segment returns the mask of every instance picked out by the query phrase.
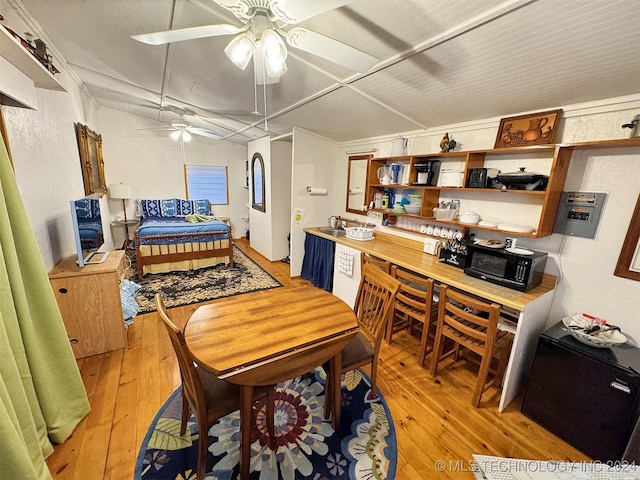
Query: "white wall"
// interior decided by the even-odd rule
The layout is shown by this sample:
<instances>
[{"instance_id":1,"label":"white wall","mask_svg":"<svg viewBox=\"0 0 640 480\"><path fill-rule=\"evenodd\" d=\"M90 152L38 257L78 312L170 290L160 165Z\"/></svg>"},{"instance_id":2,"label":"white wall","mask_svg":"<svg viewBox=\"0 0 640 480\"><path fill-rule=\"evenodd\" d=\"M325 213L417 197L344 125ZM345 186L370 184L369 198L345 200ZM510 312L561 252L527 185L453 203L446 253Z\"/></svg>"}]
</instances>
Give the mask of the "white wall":
<instances>
[{"instance_id":1,"label":"white wall","mask_svg":"<svg viewBox=\"0 0 640 480\"><path fill-rule=\"evenodd\" d=\"M93 105L73 83L63 73L57 76L68 92L36 89L37 111L13 107L2 106L18 186L46 268L50 269L62 259L75 253L75 244L71 219L70 201L85 196L80 162L74 127L75 121L97 128L95 117L96 110ZM111 237L108 228L108 209L104 240L111 246Z\"/></svg>"},{"instance_id":2,"label":"white wall","mask_svg":"<svg viewBox=\"0 0 640 480\"><path fill-rule=\"evenodd\" d=\"M224 165L228 167L229 205L212 205L213 214L230 217L234 237L243 236L247 225L240 217L247 215L248 189L244 188L247 147L222 140L216 140L194 135L192 141L184 143L183 152L179 142L170 138L168 130L148 130L164 126L144 118L134 116L107 108L99 110L100 129L103 139L103 152L105 164L105 177L107 185L114 183L123 183L132 184L135 199L162 198L186 198L184 164L201 165ZM122 200L109 200L113 217L122 213ZM127 201L127 218L135 217L135 201ZM114 229L114 241L116 245L122 244L123 234L122 229Z\"/></svg>"},{"instance_id":3,"label":"white wall","mask_svg":"<svg viewBox=\"0 0 640 480\"><path fill-rule=\"evenodd\" d=\"M292 142L290 138L285 140L271 141L271 159L272 173L270 181L271 185L271 198L272 210L271 214L272 222L272 255L271 260L281 260L289 254L289 245L287 240L287 236L290 232L291 220L291 193L292 163Z\"/></svg>"},{"instance_id":4,"label":"white wall","mask_svg":"<svg viewBox=\"0 0 640 480\"><path fill-rule=\"evenodd\" d=\"M292 215L291 232L291 276L300 276L304 254L304 243L305 233L302 229L309 226L327 225L329 216L340 213L336 208L336 198L344 209L344 195L346 191L346 167L343 171L344 188L336 189L336 174L337 144L317 135L308 132L302 129L295 128L293 134L292 211L300 210L304 211L304 217L302 222L296 223ZM313 196L306 192L306 186L327 188L329 194L325 196Z\"/></svg>"},{"instance_id":5,"label":"white wall","mask_svg":"<svg viewBox=\"0 0 640 480\"><path fill-rule=\"evenodd\" d=\"M272 254L272 224L271 217L272 213L271 196L272 186L271 177L272 173L271 164L271 144L269 136L249 142L247 156L249 160L249 168L251 171L251 160L255 152L260 154L263 159L265 170L265 213L250 207L249 216L250 244L252 248L267 258L273 261ZM282 182L279 186L282 188L287 188L289 184ZM250 170L250 189L251 189L252 176ZM252 201L252 198L250 198L249 205Z\"/></svg>"},{"instance_id":6,"label":"white wall","mask_svg":"<svg viewBox=\"0 0 640 480\"><path fill-rule=\"evenodd\" d=\"M250 243L253 248L271 261L281 260L288 255L288 245L287 236L289 232L291 204L291 144L290 140L276 141L272 142L268 136L249 143L249 168L251 168L251 159L256 152L261 154L265 167L265 212L260 211L250 208Z\"/></svg>"},{"instance_id":7,"label":"white wall","mask_svg":"<svg viewBox=\"0 0 640 480\"><path fill-rule=\"evenodd\" d=\"M546 269L547 273L560 276L548 322L550 326L570 314L586 312L605 319L610 323L619 325L624 333L636 344L640 344L640 282L617 277L613 273L640 189L640 148L597 150L577 150L573 153L564 191L594 191L607 193L607 199L595 239L576 238L559 234L539 239L521 238L518 245L548 252L550 256ZM620 127L640 111L640 94L632 96L576 105L560 106L564 111L555 142L575 143L629 137L629 130ZM438 152L440 140L445 132L461 144L461 150L485 149L493 147L500 118L462 124L435 127L426 132L401 133L409 139L408 154L414 154ZM343 205L346 192L347 152L377 148L376 157L389 156L393 136L342 143L338 153L338 171L345 173L337 175L336 190L341 195L337 203L343 215L363 220L367 217L345 213ZM383 227L377 227L383 231L419 240L423 237Z\"/></svg>"}]
</instances>

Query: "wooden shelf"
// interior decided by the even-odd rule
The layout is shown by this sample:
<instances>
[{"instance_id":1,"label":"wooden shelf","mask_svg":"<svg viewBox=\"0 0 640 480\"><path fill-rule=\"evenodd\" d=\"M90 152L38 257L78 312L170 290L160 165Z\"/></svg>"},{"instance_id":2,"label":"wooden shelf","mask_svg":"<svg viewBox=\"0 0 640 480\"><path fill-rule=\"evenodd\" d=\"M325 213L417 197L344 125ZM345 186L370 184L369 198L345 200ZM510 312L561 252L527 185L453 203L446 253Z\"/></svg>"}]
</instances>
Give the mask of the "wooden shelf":
<instances>
[{"instance_id":1,"label":"wooden shelf","mask_svg":"<svg viewBox=\"0 0 640 480\"><path fill-rule=\"evenodd\" d=\"M62 91L66 91L54 76L29 52L20 44L20 41L13 36L4 28L0 26L0 55L19 70L33 80L35 87L51 90Z\"/></svg>"},{"instance_id":2,"label":"wooden shelf","mask_svg":"<svg viewBox=\"0 0 640 480\"><path fill-rule=\"evenodd\" d=\"M382 158L371 158L367 178L367 200L371 199L375 193L390 189L412 189L423 192L421 211L430 216L411 215L409 217L427 222L435 222L445 225L453 225L459 229L477 229L530 237L543 237L551 234L560 195L563 189L572 150L569 146L551 144L545 145L462 151L428 154L419 154L401 158L410 169L407 185L381 185L377 177L377 170L380 165L394 161L398 161L398 157ZM415 164L426 161L437 160L441 162L456 161L464 163L462 185L467 185L470 169L483 167L488 158L500 157L507 160L513 157L529 154L537 158L541 153L552 159L546 190L531 190L455 187L411 185L417 178L417 172L412 168ZM497 202L513 200L523 195L540 205L541 211L539 218L531 233L525 233L506 231L493 227L487 227L435 220L430 214L440 201L440 195L444 192L452 193L463 192L480 197L490 195L508 195L504 197L491 197ZM406 215L385 212L390 215Z\"/></svg>"},{"instance_id":3,"label":"wooden shelf","mask_svg":"<svg viewBox=\"0 0 640 480\"><path fill-rule=\"evenodd\" d=\"M423 192L422 213L430 213L438 204L441 192L463 192L481 196L491 194L522 195L529 196L532 202L540 205L541 211L536 228L530 233L513 232L490 227L438 220L432 217L408 214L397 214L389 210L375 210L387 215L406 216L426 222L435 222L447 225L454 225L458 228L484 230L524 237L544 237L552 234L556 213L568 170L573 150L640 147L640 137L617 139L588 142L557 144L447 152L443 153L419 154L397 157L377 157L370 159L367 175L367 203L373 199L374 194L389 189L411 189ZM508 160L510 156L531 154L537 156L542 153L552 158L548 182L545 190L530 190L454 187L411 185L416 179L417 172L409 170L409 185L395 184L380 184L377 175L377 168L385 163L402 162L411 168L418 163L431 160L449 161L453 160L464 162L464 176L462 184L466 186L469 175L469 171L473 168L483 167L487 158L502 157ZM518 197L507 197L502 198L492 197L495 202L514 200Z\"/></svg>"},{"instance_id":4,"label":"wooden shelf","mask_svg":"<svg viewBox=\"0 0 640 480\"><path fill-rule=\"evenodd\" d=\"M630 137L632 138L622 139L607 140L588 142L584 142L562 145L557 146L563 146L569 147L575 149L598 149L613 148L636 147L640 146L640 137Z\"/></svg>"}]
</instances>

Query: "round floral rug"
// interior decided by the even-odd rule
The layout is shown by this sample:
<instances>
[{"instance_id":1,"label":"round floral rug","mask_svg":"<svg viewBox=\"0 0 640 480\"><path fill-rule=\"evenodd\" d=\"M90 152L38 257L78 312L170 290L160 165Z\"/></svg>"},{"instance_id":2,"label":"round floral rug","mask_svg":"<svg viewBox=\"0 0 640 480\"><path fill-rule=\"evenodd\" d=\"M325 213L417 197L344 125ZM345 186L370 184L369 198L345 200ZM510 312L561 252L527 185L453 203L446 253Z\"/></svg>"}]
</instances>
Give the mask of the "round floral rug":
<instances>
[{"instance_id":1,"label":"round floral rug","mask_svg":"<svg viewBox=\"0 0 640 480\"><path fill-rule=\"evenodd\" d=\"M263 480L287 480L302 479L325 480L381 480L394 478L397 459L397 451L395 431L390 413L382 395L372 401L367 399L370 389L370 380L359 370L349 372L343 377L341 426L338 432L333 431L330 421L323 420L325 372L319 368L303 376L280 383L276 388L275 415L276 441L272 446L267 432L265 416L265 405L261 403L252 428L251 478ZM199 434L193 415L184 436L179 436L182 399L179 387L168 399L157 414L141 446L134 475L134 480L196 480L197 448ZM210 480L235 480L238 476L239 444L239 411L220 419L208 432L209 452L205 479Z\"/></svg>"}]
</instances>

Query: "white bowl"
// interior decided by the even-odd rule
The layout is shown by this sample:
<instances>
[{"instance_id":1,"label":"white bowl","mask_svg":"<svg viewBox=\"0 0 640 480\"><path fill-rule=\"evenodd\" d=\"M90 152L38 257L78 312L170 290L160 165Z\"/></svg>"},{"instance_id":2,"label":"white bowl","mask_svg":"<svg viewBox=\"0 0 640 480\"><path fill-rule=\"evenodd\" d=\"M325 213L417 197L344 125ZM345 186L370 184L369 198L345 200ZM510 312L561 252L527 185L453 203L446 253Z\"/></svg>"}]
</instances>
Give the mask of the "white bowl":
<instances>
[{"instance_id":1,"label":"white bowl","mask_svg":"<svg viewBox=\"0 0 640 480\"><path fill-rule=\"evenodd\" d=\"M593 322L583 316L578 314L571 317L564 317L562 321L570 335L582 343L597 348L609 348L626 343L627 339L619 330L610 330L592 335L590 335L584 332L593 326ZM605 328L606 324L602 327Z\"/></svg>"},{"instance_id":2,"label":"white bowl","mask_svg":"<svg viewBox=\"0 0 640 480\"><path fill-rule=\"evenodd\" d=\"M405 209L407 213L416 215L420 213L421 206L419 205L404 205L404 209Z\"/></svg>"},{"instance_id":3,"label":"white bowl","mask_svg":"<svg viewBox=\"0 0 640 480\"><path fill-rule=\"evenodd\" d=\"M477 213L473 212L462 212L459 216L459 221L460 223L471 224L476 224L480 221L480 217Z\"/></svg>"}]
</instances>

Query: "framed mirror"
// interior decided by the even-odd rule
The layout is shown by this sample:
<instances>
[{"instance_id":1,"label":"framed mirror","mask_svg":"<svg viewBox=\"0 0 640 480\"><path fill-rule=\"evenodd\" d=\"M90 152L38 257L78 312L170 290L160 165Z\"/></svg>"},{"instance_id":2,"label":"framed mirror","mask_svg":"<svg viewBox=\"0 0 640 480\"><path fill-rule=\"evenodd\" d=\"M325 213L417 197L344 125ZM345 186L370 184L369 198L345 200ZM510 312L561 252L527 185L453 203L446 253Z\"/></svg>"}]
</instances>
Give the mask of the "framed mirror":
<instances>
[{"instance_id":1,"label":"framed mirror","mask_svg":"<svg viewBox=\"0 0 640 480\"><path fill-rule=\"evenodd\" d=\"M251 162L251 171L252 179L251 183L252 187L252 208L264 212L266 211L265 202L265 179L264 162L260 153L254 153Z\"/></svg>"},{"instance_id":2,"label":"framed mirror","mask_svg":"<svg viewBox=\"0 0 640 480\"><path fill-rule=\"evenodd\" d=\"M640 195L639 195L631 218L629 226L614 273L617 276L634 280L640 281Z\"/></svg>"},{"instance_id":3,"label":"framed mirror","mask_svg":"<svg viewBox=\"0 0 640 480\"><path fill-rule=\"evenodd\" d=\"M363 214L363 207L367 205L366 192L367 166L372 155L358 155L356 156L350 156L348 160L346 208L347 212Z\"/></svg>"},{"instance_id":4,"label":"framed mirror","mask_svg":"<svg viewBox=\"0 0 640 480\"><path fill-rule=\"evenodd\" d=\"M76 122L75 127L80 157L85 193L86 195L97 194L105 194L107 190L104 172L104 163L102 153L102 136L92 130L87 126Z\"/></svg>"}]
</instances>

